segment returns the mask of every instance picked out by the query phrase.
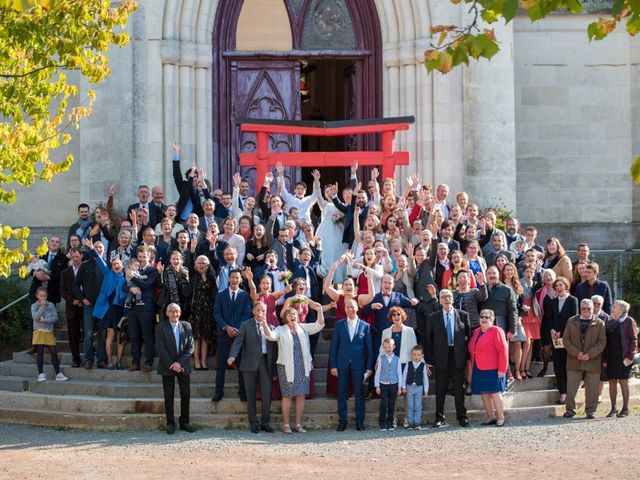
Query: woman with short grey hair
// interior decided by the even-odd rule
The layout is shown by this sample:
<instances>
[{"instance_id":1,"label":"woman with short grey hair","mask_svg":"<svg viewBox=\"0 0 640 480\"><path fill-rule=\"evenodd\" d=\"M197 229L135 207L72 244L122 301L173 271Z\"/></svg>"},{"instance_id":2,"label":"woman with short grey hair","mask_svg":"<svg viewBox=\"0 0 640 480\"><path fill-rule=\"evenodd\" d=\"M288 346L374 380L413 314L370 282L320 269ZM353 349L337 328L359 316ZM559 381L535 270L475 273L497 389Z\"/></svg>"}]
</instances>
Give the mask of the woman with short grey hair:
<instances>
[{"instance_id":1,"label":"woman with short grey hair","mask_svg":"<svg viewBox=\"0 0 640 480\"><path fill-rule=\"evenodd\" d=\"M638 328L635 320L628 315L630 304L623 300L617 300L613 303L611 319L606 324L607 346L603 358L609 384L609 391L611 403L611 410L607 417L616 416L620 418L628 416L629 390L628 380L630 376L631 368L634 359L634 355L638 353ZM617 398L617 387L619 383L623 399L622 409L618 411L616 404Z\"/></svg>"}]
</instances>

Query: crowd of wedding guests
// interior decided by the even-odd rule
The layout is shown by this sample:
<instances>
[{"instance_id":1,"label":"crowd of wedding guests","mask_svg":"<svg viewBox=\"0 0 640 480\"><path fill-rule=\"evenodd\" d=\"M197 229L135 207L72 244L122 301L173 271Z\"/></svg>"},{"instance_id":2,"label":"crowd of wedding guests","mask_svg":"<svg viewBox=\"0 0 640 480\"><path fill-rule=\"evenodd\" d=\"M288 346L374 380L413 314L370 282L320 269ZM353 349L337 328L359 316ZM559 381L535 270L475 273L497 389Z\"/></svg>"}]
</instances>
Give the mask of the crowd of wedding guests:
<instances>
[{"instance_id":1,"label":"crowd of wedding guests","mask_svg":"<svg viewBox=\"0 0 640 480\"><path fill-rule=\"evenodd\" d=\"M521 227L515 218L506 219L501 230L494 210L482 212L463 191L451 198L448 185L423 185L415 174L402 186L391 178L379 179L375 167L368 179L357 178L358 165L352 166L349 182L340 192L337 184L321 186L321 173L314 169L311 190L303 181L287 187L282 165L267 174L259 191L251 192L248 180L235 173L231 193L214 187L196 165L182 173L178 145L174 145L173 171L178 201L166 205L163 188L139 185L136 200L121 217L113 209L117 185L110 185L105 206L78 205L78 219L69 229L68 238L49 237L49 252L31 262L34 330L33 351L37 352L38 382L47 380L42 368L45 345L51 353L59 382L67 379L58 366L53 325L58 317L54 305L64 300L72 367L151 372L157 356L165 390L168 432L174 432L173 389L177 378L183 403L179 428L192 432L189 422L189 375L192 370L209 370L209 358L215 349L216 365L214 403L225 396L226 366L238 370L239 398L247 402L251 432L272 431L269 412L271 399L282 399L283 432L305 432L302 422L305 398L315 395L315 349L327 315L335 316L327 369L326 393L338 396L339 431L346 430L348 396L355 395L355 425L364 430L365 398L380 398L379 429L397 429L396 400L404 395L404 428L421 429L423 399L435 379L435 428L445 425L445 397L453 389L457 422L469 427L465 404L466 395L480 394L487 415L483 425L505 425L502 395L508 384L533 378L532 361L541 361L540 377L545 375L551 359L566 417L574 417L576 389L584 381L587 418L593 418L604 381L608 381L612 407L609 416L625 417L629 411L629 375L637 351L637 323L628 315L630 306L622 300L614 300L586 244L580 244L572 262L559 238L551 237L539 245L535 226ZM130 343L132 363L124 365L123 350ZM618 409L617 384L622 392L622 406ZM261 418L257 416L256 399L262 402Z\"/></svg>"}]
</instances>

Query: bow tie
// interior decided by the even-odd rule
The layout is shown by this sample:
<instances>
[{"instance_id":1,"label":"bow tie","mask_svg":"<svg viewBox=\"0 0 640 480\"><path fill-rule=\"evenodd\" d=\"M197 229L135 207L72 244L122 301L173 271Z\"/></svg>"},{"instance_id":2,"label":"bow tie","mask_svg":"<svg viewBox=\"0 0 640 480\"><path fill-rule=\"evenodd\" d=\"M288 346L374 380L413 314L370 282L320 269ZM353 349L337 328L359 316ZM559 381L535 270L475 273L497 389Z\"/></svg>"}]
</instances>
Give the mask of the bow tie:
<instances>
[{"instance_id":1,"label":"bow tie","mask_svg":"<svg viewBox=\"0 0 640 480\"><path fill-rule=\"evenodd\" d=\"M392 295L390 294L383 294L383 297L389 297Z\"/></svg>"}]
</instances>

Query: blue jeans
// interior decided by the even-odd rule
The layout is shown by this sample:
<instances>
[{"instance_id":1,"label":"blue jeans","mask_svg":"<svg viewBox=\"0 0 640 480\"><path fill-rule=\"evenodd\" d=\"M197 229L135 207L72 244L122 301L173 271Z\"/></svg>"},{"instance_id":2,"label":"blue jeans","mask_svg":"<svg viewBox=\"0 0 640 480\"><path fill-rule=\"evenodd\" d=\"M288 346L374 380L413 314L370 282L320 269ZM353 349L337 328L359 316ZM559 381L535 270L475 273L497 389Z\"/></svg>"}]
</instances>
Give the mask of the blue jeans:
<instances>
[{"instance_id":1,"label":"blue jeans","mask_svg":"<svg viewBox=\"0 0 640 480\"><path fill-rule=\"evenodd\" d=\"M407 385L406 389L407 401L407 421L410 426L421 424L422 414L422 397L424 389L423 385Z\"/></svg>"},{"instance_id":2,"label":"blue jeans","mask_svg":"<svg viewBox=\"0 0 640 480\"><path fill-rule=\"evenodd\" d=\"M395 406L398 389L398 383L391 384L380 384L380 403L379 422L380 428L392 428L394 422Z\"/></svg>"},{"instance_id":3,"label":"blue jeans","mask_svg":"<svg viewBox=\"0 0 640 480\"><path fill-rule=\"evenodd\" d=\"M363 384L364 370L357 370L350 366L346 369L338 369L338 410L340 423L347 423L348 410L347 406L348 396L348 387L349 377L351 377L353 392L355 396L355 406L356 424L364 423L365 408Z\"/></svg>"},{"instance_id":4,"label":"blue jeans","mask_svg":"<svg viewBox=\"0 0 640 480\"><path fill-rule=\"evenodd\" d=\"M97 359L99 364L106 363L105 336L105 330L97 327L97 319L93 315L94 305L83 305L83 324L84 334L83 349L85 362L94 363L94 355L93 338L94 332L96 329L98 333L97 346Z\"/></svg>"}]
</instances>

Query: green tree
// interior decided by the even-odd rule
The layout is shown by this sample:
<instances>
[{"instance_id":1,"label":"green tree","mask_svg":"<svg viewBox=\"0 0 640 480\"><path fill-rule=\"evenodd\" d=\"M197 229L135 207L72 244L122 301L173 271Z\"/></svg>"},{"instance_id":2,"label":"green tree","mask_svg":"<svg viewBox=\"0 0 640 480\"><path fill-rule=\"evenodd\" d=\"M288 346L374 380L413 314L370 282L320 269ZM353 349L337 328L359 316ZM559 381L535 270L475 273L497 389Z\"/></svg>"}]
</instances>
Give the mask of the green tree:
<instances>
[{"instance_id":1,"label":"green tree","mask_svg":"<svg viewBox=\"0 0 640 480\"><path fill-rule=\"evenodd\" d=\"M500 50L499 43L492 28L485 28L499 21L509 22L513 20L519 9L526 12L530 20L534 22L542 19L552 13L560 10L574 14L581 13L584 9L583 0L448 0L453 4L465 3L468 7L470 21L465 25L439 25L432 27L431 32L433 36L432 48L425 51L425 66L429 72L436 70L445 74L461 64L469 65L470 60L490 59ZM586 33L590 41L604 39L619 26L624 25L629 35L634 36L640 31L640 0L614 0L609 14L588 25ZM633 160L630 172L635 183L640 183L640 156Z\"/></svg>"},{"instance_id":2,"label":"green tree","mask_svg":"<svg viewBox=\"0 0 640 480\"><path fill-rule=\"evenodd\" d=\"M71 141L70 131L78 128L81 120L92 114L95 95L91 89L84 98L79 98L79 87L66 76L71 71L79 71L81 77L94 84L103 81L110 73L106 52L111 45L123 47L129 40L128 34L122 31L129 17L138 7L136 0L124 0L111 6L111 0L0 0L0 131L0 203L11 204L16 201L15 186L31 187L37 180L49 181L56 175L69 169L73 161L71 154L56 164L49 155L52 151ZM0 224L0 276L9 276L12 267L30 258L27 249L28 228L15 228ZM19 248L9 249L5 242L11 239L21 240ZM72 100L77 106L69 106Z\"/></svg>"}]
</instances>

